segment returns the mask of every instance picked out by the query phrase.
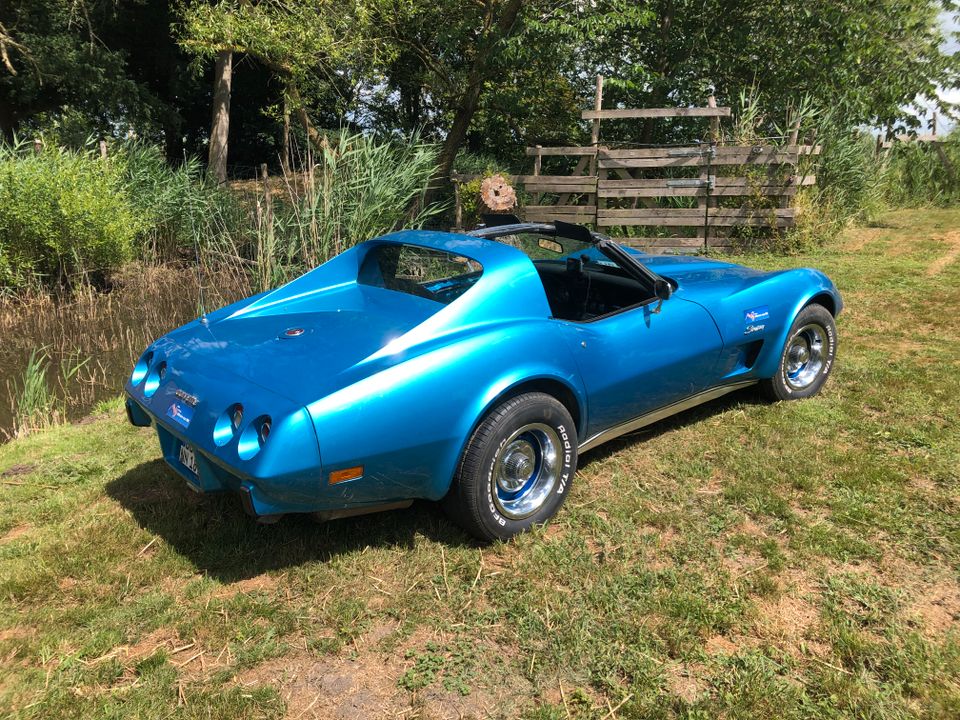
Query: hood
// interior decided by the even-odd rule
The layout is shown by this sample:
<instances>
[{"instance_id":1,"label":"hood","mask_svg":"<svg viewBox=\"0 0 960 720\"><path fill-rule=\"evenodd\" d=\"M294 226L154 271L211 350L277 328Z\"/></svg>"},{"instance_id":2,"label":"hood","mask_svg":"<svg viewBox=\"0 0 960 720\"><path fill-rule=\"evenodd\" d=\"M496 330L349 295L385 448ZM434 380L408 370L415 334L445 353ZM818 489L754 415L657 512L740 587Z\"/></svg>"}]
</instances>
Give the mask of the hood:
<instances>
[{"instance_id":1,"label":"hood","mask_svg":"<svg viewBox=\"0 0 960 720\"><path fill-rule=\"evenodd\" d=\"M355 283L351 283L314 293L282 310L279 304L248 301L232 307L230 313L212 316L208 325L195 321L169 334L166 338L176 344L177 350L171 360L179 369L189 372L191 367L219 367L231 374L266 388L300 404L316 399L340 386L339 378L418 326L445 306L431 300Z\"/></svg>"},{"instance_id":2,"label":"hood","mask_svg":"<svg viewBox=\"0 0 960 720\"><path fill-rule=\"evenodd\" d=\"M730 297L784 271L762 271L714 259L689 256L661 256L639 255L639 260L655 273L676 283L678 295L699 301L708 301L712 299Z\"/></svg>"}]
</instances>

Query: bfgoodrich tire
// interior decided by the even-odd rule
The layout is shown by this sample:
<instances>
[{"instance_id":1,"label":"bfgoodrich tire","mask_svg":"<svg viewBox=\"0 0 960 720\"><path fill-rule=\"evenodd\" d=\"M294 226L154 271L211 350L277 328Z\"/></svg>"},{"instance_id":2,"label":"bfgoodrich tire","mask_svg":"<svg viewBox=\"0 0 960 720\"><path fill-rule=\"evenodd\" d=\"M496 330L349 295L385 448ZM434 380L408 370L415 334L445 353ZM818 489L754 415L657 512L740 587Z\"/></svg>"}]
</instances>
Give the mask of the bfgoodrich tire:
<instances>
[{"instance_id":1,"label":"bfgoodrich tire","mask_svg":"<svg viewBox=\"0 0 960 720\"><path fill-rule=\"evenodd\" d=\"M526 393L510 399L490 411L483 419L472 435L463 454L444 506L451 518L471 534L484 541L509 538L547 521L557 512L569 492L577 464L577 433L572 419L566 408L554 398L543 393Z\"/></svg>"},{"instance_id":2,"label":"bfgoodrich tire","mask_svg":"<svg viewBox=\"0 0 960 720\"><path fill-rule=\"evenodd\" d=\"M811 304L802 309L793 322L782 350L777 372L772 378L761 381L761 388L765 396L772 400L788 400L808 398L819 393L832 370L837 350L837 332L833 316L826 308L817 304Z\"/></svg>"}]
</instances>

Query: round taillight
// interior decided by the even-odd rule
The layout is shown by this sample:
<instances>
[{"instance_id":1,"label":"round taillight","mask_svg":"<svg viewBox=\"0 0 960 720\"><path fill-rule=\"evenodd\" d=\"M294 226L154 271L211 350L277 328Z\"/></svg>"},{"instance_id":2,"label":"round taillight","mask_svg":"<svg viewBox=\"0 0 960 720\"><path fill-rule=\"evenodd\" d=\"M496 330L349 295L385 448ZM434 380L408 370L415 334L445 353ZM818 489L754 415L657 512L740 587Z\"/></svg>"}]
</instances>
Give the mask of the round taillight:
<instances>
[{"instance_id":1,"label":"round taillight","mask_svg":"<svg viewBox=\"0 0 960 720\"><path fill-rule=\"evenodd\" d=\"M249 460L256 456L267 440L271 431L271 417L262 414L246 425L240 434L237 445L237 453L241 460Z\"/></svg>"},{"instance_id":2,"label":"round taillight","mask_svg":"<svg viewBox=\"0 0 960 720\"><path fill-rule=\"evenodd\" d=\"M213 433L214 440L217 446L222 447L231 441L240 431L241 425L243 421L243 406L239 403L234 403L225 409L216 420Z\"/></svg>"},{"instance_id":3,"label":"round taillight","mask_svg":"<svg viewBox=\"0 0 960 720\"><path fill-rule=\"evenodd\" d=\"M159 387L160 383L165 377L167 369L167 364L164 360L154 366L148 373L145 380L143 389L145 397L151 397Z\"/></svg>"},{"instance_id":4,"label":"round taillight","mask_svg":"<svg viewBox=\"0 0 960 720\"><path fill-rule=\"evenodd\" d=\"M148 351L144 353L136 364L130 379L131 384L135 386L142 382L146 376L153 359L154 355L152 351Z\"/></svg>"}]
</instances>

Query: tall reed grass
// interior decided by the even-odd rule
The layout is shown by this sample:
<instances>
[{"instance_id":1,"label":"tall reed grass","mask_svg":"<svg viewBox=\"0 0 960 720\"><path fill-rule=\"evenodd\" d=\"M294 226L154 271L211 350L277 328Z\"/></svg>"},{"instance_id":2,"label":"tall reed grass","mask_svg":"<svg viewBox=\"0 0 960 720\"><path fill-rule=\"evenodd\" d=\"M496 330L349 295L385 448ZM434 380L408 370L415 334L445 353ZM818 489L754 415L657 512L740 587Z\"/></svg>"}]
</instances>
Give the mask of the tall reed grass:
<instances>
[{"instance_id":1,"label":"tall reed grass","mask_svg":"<svg viewBox=\"0 0 960 720\"><path fill-rule=\"evenodd\" d=\"M260 287L267 287L287 280L319 264L359 242L401 228L419 228L441 213L445 207L437 203L423 204L426 190L436 170L438 151L436 146L420 142L416 136L404 142L380 141L359 134L337 133L326 137L316 155L308 153L302 159L300 172L285 171L281 176L256 186L256 244L252 248L239 246L231 240L227 245L213 247L222 255L230 255L253 261Z\"/></svg>"}]
</instances>

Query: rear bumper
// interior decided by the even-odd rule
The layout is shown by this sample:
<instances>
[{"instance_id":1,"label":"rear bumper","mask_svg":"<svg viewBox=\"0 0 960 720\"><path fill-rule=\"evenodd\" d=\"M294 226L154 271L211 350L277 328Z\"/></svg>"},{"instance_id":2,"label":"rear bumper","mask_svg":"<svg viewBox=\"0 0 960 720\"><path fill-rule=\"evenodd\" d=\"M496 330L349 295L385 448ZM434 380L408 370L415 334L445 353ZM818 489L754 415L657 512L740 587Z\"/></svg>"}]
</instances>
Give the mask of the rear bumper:
<instances>
[{"instance_id":1,"label":"rear bumper","mask_svg":"<svg viewBox=\"0 0 960 720\"><path fill-rule=\"evenodd\" d=\"M325 482L318 454L314 454L311 466L309 452L297 454L295 446L287 453L278 447L282 454L298 458L298 466L273 474L265 473L263 465L243 469L228 462L219 454L197 442L191 434L185 434L127 394L126 409L129 421L137 427L155 427L164 461L197 493L236 492L247 514L263 522L291 513L314 513L323 519L359 514L409 505L412 500L389 497L382 499L353 499L339 487L335 489ZM180 447L185 444L193 450L197 469L196 474L180 461ZM280 440L279 431L274 430L269 441ZM302 420L301 424L313 434L312 424ZM268 462L265 468L277 467Z\"/></svg>"},{"instance_id":2,"label":"rear bumper","mask_svg":"<svg viewBox=\"0 0 960 720\"><path fill-rule=\"evenodd\" d=\"M228 466L222 460L203 448L194 440L180 433L154 416L136 401L128 397L126 401L126 410L130 423L139 427L155 426L162 454L166 463L181 476L190 488L199 493L213 493L229 491L239 493L245 512L254 517L266 517L292 512L313 511L317 497L311 498L312 502L305 503L302 495L292 498L284 491L285 482L283 478L255 477ZM180 447L185 444L193 451L197 469L196 474L180 461ZM316 478L321 477L319 462L316 468Z\"/></svg>"}]
</instances>

